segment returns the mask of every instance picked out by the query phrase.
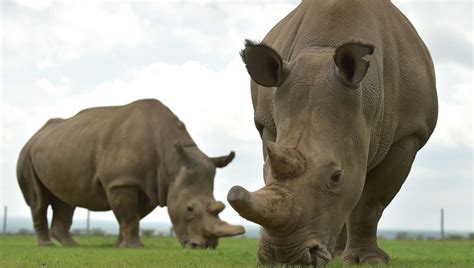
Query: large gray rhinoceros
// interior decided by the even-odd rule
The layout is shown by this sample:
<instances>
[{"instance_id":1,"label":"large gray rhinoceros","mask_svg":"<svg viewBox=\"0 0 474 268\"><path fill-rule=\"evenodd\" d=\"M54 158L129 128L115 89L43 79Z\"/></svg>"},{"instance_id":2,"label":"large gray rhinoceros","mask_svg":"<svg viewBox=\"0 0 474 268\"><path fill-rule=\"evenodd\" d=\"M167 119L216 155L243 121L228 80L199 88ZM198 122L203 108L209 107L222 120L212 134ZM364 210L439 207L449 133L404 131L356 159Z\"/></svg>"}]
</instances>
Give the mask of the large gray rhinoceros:
<instances>
[{"instance_id":1,"label":"large gray rhinoceros","mask_svg":"<svg viewBox=\"0 0 474 268\"><path fill-rule=\"evenodd\" d=\"M30 208L39 245L52 245L48 229L47 208L51 204L53 211L53 216L50 235L64 245L76 244L69 233L75 207L81 207L96 211L113 211L120 225L120 230L117 247L141 247L139 237L139 220L148 214L158 206L167 206L170 217L177 237L183 246L193 248L216 248L219 237L239 235L244 232L243 227L231 225L220 220L217 214L224 209L224 203L215 201L213 194L213 185L216 168L225 167L234 157L234 152L222 157L210 158L199 149L186 130L184 124L165 106L157 100L150 99L136 101L125 106L102 107L87 109L68 119L51 119L31 138L21 151L17 166L17 177L25 199Z\"/></svg>"},{"instance_id":2,"label":"large gray rhinoceros","mask_svg":"<svg viewBox=\"0 0 474 268\"><path fill-rule=\"evenodd\" d=\"M258 261L262 264L289 263L309 264L319 266L326 264L338 250L343 250L342 259L345 264L387 263L390 257L378 247L376 237L378 223L383 211L400 189L408 174L418 150L424 146L435 128L437 117L437 99L434 69L429 52L413 27L404 15L389 0L303 0L301 4L277 24L260 43L247 41L241 54L252 80L251 85L255 124L264 145L264 176L266 186L254 193L236 185L229 191L228 199L233 208L244 218L262 225L263 229L258 248ZM347 245L345 237L345 223L347 227ZM336 248L339 235L342 243Z\"/></svg>"}]
</instances>

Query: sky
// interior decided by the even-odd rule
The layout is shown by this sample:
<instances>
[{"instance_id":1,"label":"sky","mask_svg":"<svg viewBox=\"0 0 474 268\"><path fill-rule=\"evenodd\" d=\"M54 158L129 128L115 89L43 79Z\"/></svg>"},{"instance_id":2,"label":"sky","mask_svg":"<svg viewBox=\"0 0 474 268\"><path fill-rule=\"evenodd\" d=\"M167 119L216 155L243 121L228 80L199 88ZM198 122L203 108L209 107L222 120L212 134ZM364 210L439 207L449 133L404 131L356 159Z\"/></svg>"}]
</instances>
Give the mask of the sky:
<instances>
[{"instance_id":1,"label":"sky","mask_svg":"<svg viewBox=\"0 0 474 268\"><path fill-rule=\"evenodd\" d=\"M70 1L1 0L1 134L0 207L8 206L9 216L29 217L30 213L18 186L15 173L17 157L23 145L50 117L67 118L87 107L125 104L141 98L157 98L167 105L186 125L188 130L201 149L210 156L224 155L233 149L237 154L236 159L226 168L218 170L215 180L215 197L228 205L220 217L231 223L252 224L242 218L226 203L228 189L237 184L254 191L263 186L262 170L261 141L254 125L249 86L250 79L239 56L245 38L261 40L274 25L299 4L299 0L259 1L230 0L212 1ZM436 71L439 102L439 116L437 128L427 145L419 152L410 174L400 192L385 211L379 225L380 229L438 230L440 209L445 209L445 229L452 230L474 231L473 138L473 3L469 1L411 1L393 0L394 4L410 19L432 54ZM169 222L166 208L158 208L143 220L149 221ZM114 219L112 212L92 212L92 219ZM84 218L87 210L78 208L74 218Z\"/></svg>"}]
</instances>

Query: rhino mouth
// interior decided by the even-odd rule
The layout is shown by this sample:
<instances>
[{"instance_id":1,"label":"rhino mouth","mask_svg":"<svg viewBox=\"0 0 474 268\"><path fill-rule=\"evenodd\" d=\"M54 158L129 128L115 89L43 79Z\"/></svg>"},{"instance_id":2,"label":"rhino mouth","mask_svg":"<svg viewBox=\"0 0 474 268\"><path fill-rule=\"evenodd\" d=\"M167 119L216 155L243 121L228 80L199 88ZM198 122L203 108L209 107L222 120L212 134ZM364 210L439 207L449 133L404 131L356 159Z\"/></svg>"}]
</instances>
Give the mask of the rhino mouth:
<instances>
[{"instance_id":1,"label":"rhino mouth","mask_svg":"<svg viewBox=\"0 0 474 268\"><path fill-rule=\"evenodd\" d=\"M216 248L218 244L218 240L216 239L209 239L203 244L198 243L188 240L186 240L183 242L184 248L189 249L214 249Z\"/></svg>"},{"instance_id":2,"label":"rhino mouth","mask_svg":"<svg viewBox=\"0 0 474 268\"><path fill-rule=\"evenodd\" d=\"M315 238L306 240L305 242L291 245L288 244L284 245L273 244L267 240L268 238L260 241L258 256L258 261L260 265L284 265L282 266L291 265L309 265L315 267L324 267L332 258L327 246L318 239Z\"/></svg>"}]
</instances>

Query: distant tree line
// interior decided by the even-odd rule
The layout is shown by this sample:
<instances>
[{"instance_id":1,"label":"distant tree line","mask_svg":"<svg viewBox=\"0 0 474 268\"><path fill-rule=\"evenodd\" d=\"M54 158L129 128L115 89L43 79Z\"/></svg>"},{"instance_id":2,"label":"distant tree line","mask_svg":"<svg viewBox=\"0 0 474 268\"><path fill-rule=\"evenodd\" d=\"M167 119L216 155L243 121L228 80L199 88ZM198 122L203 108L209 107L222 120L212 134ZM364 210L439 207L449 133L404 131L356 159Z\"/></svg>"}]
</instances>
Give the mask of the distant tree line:
<instances>
[{"instance_id":1,"label":"distant tree line","mask_svg":"<svg viewBox=\"0 0 474 268\"><path fill-rule=\"evenodd\" d=\"M70 233L74 236L93 236L102 237L107 235L105 231L103 229L99 228L93 228L88 231L85 229L72 229ZM157 230L153 229L141 229L141 235L148 238L151 237L174 237L174 232L172 228L170 228L169 232L154 232ZM28 235L34 235L34 231L30 229L21 228L15 233L9 233L7 234Z\"/></svg>"},{"instance_id":2,"label":"distant tree line","mask_svg":"<svg viewBox=\"0 0 474 268\"><path fill-rule=\"evenodd\" d=\"M411 234L407 232L397 232L395 236L394 240L441 240L441 238L439 237L435 237L427 235L419 234ZM459 234L449 234L445 236L444 240L474 240L474 233L469 233L467 236ZM385 238L381 236L377 238L384 240Z\"/></svg>"},{"instance_id":3,"label":"distant tree line","mask_svg":"<svg viewBox=\"0 0 474 268\"><path fill-rule=\"evenodd\" d=\"M427 235L419 234L411 234L408 232L398 232L395 236L394 240L440 240L440 238ZM70 231L73 236L107 236L106 232L100 228L91 228L88 233L86 229L74 229ZM150 237L175 237L172 226L168 232L164 232L153 229L141 229L141 236L149 238ZM474 240L474 233L470 233L466 235L456 234L447 234L443 240ZM15 233L11 233L9 234L28 235L34 235L33 230L21 228ZM382 236L378 236L378 239L382 240L386 240L386 238Z\"/></svg>"}]
</instances>

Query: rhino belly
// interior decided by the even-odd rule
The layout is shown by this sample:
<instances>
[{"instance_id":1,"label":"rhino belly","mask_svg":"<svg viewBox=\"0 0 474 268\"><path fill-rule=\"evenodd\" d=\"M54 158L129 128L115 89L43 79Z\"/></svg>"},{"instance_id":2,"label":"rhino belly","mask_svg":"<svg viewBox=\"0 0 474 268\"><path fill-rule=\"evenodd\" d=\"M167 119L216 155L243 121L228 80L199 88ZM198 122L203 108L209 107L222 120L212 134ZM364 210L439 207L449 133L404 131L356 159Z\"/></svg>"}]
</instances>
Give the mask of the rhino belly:
<instances>
[{"instance_id":1,"label":"rhino belly","mask_svg":"<svg viewBox=\"0 0 474 268\"><path fill-rule=\"evenodd\" d=\"M95 211L106 211L111 209L108 203L107 197L103 189L97 189L90 184L82 184L77 181L84 181L88 178L75 178L68 180L46 176L40 179L47 189L58 198L64 202L72 206L84 208Z\"/></svg>"},{"instance_id":2,"label":"rhino belly","mask_svg":"<svg viewBox=\"0 0 474 268\"><path fill-rule=\"evenodd\" d=\"M82 168L50 158L48 159L43 155L37 153L34 157L34 168L38 178L49 191L55 196L64 202L72 206L81 207L96 211L103 211L110 210L108 203L106 194L99 180L95 176L95 172L91 169L87 168L84 164L80 165Z\"/></svg>"}]
</instances>

